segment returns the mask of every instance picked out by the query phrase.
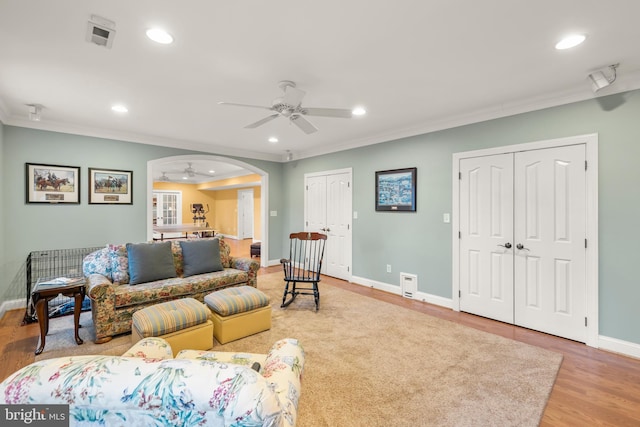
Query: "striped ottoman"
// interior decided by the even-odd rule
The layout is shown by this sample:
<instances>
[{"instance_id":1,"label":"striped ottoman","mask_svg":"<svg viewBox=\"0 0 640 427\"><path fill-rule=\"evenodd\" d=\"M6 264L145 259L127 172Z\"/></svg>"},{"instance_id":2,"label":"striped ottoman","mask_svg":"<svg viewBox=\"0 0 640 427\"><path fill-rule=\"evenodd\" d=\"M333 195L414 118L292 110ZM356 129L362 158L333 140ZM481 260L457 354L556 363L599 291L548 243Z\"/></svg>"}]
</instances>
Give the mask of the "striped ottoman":
<instances>
[{"instance_id":1,"label":"striped ottoman","mask_svg":"<svg viewBox=\"0 0 640 427\"><path fill-rule=\"evenodd\" d=\"M213 335L219 343L224 344L271 328L271 309L269 297L259 290L251 286L239 286L216 291L205 296L204 300L208 307L213 311L212 316L214 327Z\"/></svg>"},{"instance_id":2,"label":"striped ottoman","mask_svg":"<svg viewBox=\"0 0 640 427\"><path fill-rule=\"evenodd\" d=\"M213 348L213 323L211 319L211 311L202 303L192 298L185 298L169 301L144 308L134 313L132 317L132 340L133 344L146 337L161 337L168 341L171 346L174 356L183 349L207 350Z\"/></svg>"}]
</instances>

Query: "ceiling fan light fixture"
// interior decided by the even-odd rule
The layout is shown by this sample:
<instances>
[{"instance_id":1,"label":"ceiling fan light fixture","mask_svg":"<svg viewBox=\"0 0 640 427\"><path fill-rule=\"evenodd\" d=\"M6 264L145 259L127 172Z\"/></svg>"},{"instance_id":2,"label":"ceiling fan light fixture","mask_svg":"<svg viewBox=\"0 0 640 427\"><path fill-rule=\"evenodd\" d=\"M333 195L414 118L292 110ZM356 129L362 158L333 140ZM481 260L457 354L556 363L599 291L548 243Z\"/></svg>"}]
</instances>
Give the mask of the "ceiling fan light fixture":
<instances>
[{"instance_id":1,"label":"ceiling fan light fixture","mask_svg":"<svg viewBox=\"0 0 640 427\"><path fill-rule=\"evenodd\" d=\"M343 118L348 119L354 116L352 109L340 108L308 107L301 105L306 92L296 88L295 82L289 81L281 81L279 84L280 89L284 91L284 95L273 100L271 106L246 104L226 102L222 101L217 103L220 105L255 108L271 111L273 113L256 122L244 126L245 129L254 129L280 117L287 119L289 123L294 125L307 134L317 133L318 129L306 117L317 116L335 118ZM358 110L358 114L364 114L365 110L362 108Z\"/></svg>"},{"instance_id":2,"label":"ceiling fan light fixture","mask_svg":"<svg viewBox=\"0 0 640 427\"><path fill-rule=\"evenodd\" d=\"M587 36L583 34L573 34L564 38L555 44L555 48L558 50L563 50L572 48L577 46L584 42Z\"/></svg>"}]
</instances>

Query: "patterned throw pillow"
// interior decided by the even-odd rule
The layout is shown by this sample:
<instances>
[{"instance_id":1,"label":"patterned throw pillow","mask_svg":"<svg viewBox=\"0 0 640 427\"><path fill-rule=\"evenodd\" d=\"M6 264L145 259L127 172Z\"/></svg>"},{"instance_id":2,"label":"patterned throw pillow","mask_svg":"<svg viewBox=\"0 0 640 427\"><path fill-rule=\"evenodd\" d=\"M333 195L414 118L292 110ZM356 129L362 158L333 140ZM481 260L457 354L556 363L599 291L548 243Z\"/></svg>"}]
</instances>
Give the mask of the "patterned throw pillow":
<instances>
[{"instance_id":1,"label":"patterned throw pillow","mask_svg":"<svg viewBox=\"0 0 640 427\"><path fill-rule=\"evenodd\" d=\"M112 280L112 265L111 256L107 247L102 249L98 250L91 253L86 256L83 261L83 273L86 277L91 274L100 274Z\"/></svg>"},{"instance_id":2,"label":"patterned throw pillow","mask_svg":"<svg viewBox=\"0 0 640 427\"><path fill-rule=\"evenodd\" d=\"M183 272L183 254L181 246L179 241L171 241L171 247L173 258L174 265L176 272L178 276L182 276Z\"/></svg>"},{"instance_id":3,"label":"patterned throw pillow","mask_svg":"<svg viewBox=\"0 0 640 427\"><path fill-rule=\"evenodd\" d=\"M115 245L110 243L107 247L110 253L112 270L111 272L113 284L129 284L129 267L126 244Z\"/></svg>"},{"instance_id":4,"label":"patterned throw pillow","mask_svg":"<svg viewBox=\"0 0 640 427\"><path fill-rule=\"evenodd\" d=\"M224 240L223 238L218 238L220 243L220 255L221 261L223 268L231 268L231 264L230 247Z\"/></svg>"}]
</instances>

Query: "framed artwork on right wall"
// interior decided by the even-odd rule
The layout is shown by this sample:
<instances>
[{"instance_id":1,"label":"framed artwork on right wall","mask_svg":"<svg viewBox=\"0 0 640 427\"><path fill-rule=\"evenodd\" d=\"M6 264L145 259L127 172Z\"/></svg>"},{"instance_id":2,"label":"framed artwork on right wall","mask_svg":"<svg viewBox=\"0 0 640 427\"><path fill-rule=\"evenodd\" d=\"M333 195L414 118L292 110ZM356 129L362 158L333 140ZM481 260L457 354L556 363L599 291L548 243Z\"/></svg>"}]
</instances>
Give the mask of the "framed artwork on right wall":
<instances>
[{"instance_id":1,"label":"framed artwork on right wall","mask_svg":"<svg viewBox=\"0 0 640 427\"><path fill-rule=\"evenodd\" d=\"M376 211L407 212L416 212L416 198L417 168L412 168L398 169L375 172L375 195L376 199L375 206Z\"/></svg>"}]
</instances>

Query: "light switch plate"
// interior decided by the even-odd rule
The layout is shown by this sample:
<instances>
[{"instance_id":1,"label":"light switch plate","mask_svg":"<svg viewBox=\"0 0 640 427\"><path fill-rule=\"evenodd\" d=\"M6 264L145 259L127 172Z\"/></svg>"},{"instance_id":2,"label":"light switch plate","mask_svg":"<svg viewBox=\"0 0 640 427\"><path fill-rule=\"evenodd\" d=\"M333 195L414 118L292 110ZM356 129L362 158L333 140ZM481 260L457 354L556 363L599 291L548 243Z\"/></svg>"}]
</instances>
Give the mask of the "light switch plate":
<instances>
[{"instance_id":1,"label":"light switch plate","mask_svg":"<svg viewBox=\"0 0 640 427\"><path fill-rule=\"evenodd\" d=\"M450 223L450 214L448 213L444 213L443 215L443 219L444 223Z\"/></svg>"}]
</instances>

